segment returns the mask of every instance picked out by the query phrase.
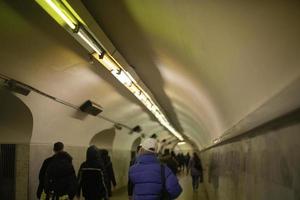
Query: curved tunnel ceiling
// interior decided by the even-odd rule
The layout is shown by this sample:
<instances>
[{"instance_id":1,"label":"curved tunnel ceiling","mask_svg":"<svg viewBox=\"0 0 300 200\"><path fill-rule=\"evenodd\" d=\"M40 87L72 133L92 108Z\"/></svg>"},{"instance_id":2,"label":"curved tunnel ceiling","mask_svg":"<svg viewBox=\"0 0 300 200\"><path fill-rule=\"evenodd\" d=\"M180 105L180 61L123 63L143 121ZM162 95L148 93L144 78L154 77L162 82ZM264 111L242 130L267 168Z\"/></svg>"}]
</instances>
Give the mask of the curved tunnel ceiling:
<instances>
[{"instance_id":1,"label":"curved tunnel ceiling","mask_svg":"<svg viewBox=\"0 0 300 200\"><path fill-rule=\"evenodd\" d=\"M296 19L300 19L299 2L294 1L275 2L271 5L260 1L244 2L235 1L230 5L221 1L217 3L191 0L184 1L134 0L125 1L115 0L73 0L72 5L83 3L94 19L86 22L92 26L103 30L116 48L133 68L153 94L177 130L184 133L201 148L210 145L214 139L221 136L244 119L256 127L255 115L250 115L262 107L264 121L275 117L276 109L278 115L299 107L300 97L292 90L287 89L300 85L299 53L300 49L300 25ZM104 107L103 115L132 127L139 124L143 127L145 135L151 135L154 131L162 131L161 127L139 102L100 65L91 63L86 51L62 28L33 1L4 0L0 2L0 18L3 30L0 34L1 42L0 67L1 73L28 84L54 96L76 105L80 105L90 98ZM60 108L36 95L21 98L32 109L34 121L33 140L37 142L47 141L50 137L51 131L67 130L71 141L80 143L84 136L86 145L96 133L113 126L103 120L89 118L79 121L73 117L74 112L64 108ZM45 133L41 128L47 118L52 117ZM267 103L278 96L277 107ZM61 113L59 119L52 120L57 111ZM40 114L47 105L47 113ZM164 130L161 137L166 137Z\"/></svg>"},{"instance_id":2,"label":"curved tunnel ceiling","mask_svg":"<svg viewBox=\"0 0 300 200\"><path fill-rule=\"evenodd\" d=\"M289 1L268 3L259 1L245 2L235 1L230 4L222 1L210 2L190 0L186 1L152 0L141 1L137 0L124 1L98 0L87 0L83 2L94 18L120 52L135 69L141 78L151 90L166 111L172 122L203 147L211 144L214 139L219 137L243 120L256 121L248 117L260 108L268 106L268 102L275 96L294 84L299 85L300 70L299 65L300 40L298 36L300 32L300 26L297 19L300 19L299 2L295 1ZM265 120L269 120L277 116L265 114ZM289 98L299 99L299 95L291 94ZM298 108L299 104L293 104L293 109ZM279 107L270 107L276 111ZM286 112L291 110L283 106Z\"/></svg>"}]
</instances>

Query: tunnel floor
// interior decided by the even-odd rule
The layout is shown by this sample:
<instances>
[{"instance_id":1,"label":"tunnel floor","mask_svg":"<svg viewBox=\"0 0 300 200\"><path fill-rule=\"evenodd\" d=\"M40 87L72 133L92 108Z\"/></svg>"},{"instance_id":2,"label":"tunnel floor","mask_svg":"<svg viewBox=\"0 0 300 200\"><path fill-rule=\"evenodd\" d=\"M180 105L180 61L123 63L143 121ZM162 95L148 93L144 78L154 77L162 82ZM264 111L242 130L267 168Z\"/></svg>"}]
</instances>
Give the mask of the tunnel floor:
<instances>
[{"instance_id":1,"label":"tunnel floor","mask_svg":"<svg viewBox=\"0 0 300 200\"><path fill-rule=\"evenodd\" d=\"M194 192L193 193L191 181L192 183L192 181L190 176L181 176L179 177L180 183L181 187L182 185L183 191L179 198L176 199L179 200L208 200L206 192L203 186L203 184L200 184L199 189L198 191ZM124 188L123 190L119 190L113 193L113 197L109 199L111 200L121 200L128 199L127 194L127 192Z\"/></svg>"}]
</instances>

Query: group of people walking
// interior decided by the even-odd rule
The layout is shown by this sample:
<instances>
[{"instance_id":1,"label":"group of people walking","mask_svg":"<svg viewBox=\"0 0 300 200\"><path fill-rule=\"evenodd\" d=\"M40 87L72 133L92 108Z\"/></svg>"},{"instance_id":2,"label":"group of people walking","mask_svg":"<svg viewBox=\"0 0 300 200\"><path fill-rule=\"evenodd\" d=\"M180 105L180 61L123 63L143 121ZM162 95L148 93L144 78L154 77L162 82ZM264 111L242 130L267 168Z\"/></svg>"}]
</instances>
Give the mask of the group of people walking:
<instances>
[{"instance_id":1,"label":"group of people walking","mask_svg":"<svg viewBox=\"0 0 300 200\"><path fill-rule=\"evenodd\" d=\"M95 146L91 146L87 149L86 160L81 164L77 176L72 163L72 158L68 153L63 150L65 146L60 142L54 143L54 155L44 161L39 174L39 184L37 192L38 199L43 200L70 200L76 197L80 198L81 193L85 200L108 200L111 195L112 186L117 186L111 161L107 150L99 149ZM156 152L158 147L157 140L153 138L146 138L137 149L137 155L130 163L130 167L128 175L128 198L135 200L148 200L175 199L181 194L182 190L176 175L178 171L181 167L176 160L176 156L167 152L163 155L159 156ZM195 152L187 167L190 171L193 178L193 187L196 191L202 178L202 166L201 161Z\"/></svg>"},{"instance_id":2,"label":"group of people walking","mask_svg":"<svg viewBox=\"0 0 300 200\"><path fill-rule=\"evenodd\" d=\"M111 195L111 185L116 186L116 182L112 164L108 155L108 151L104 149L99 149L95 146L91 146L87 149L86 160L81 164L77 177L72 162L72 158L68 153L64 151L64 145L60 142L56 142L53 147L54 155L48 158L43 163L39 175L39 185L37 191L37 198L43 200L67 200L74 199L75 196L80 197L81 193L85 200L108 200Z\"/></svg>"}]
</instances>

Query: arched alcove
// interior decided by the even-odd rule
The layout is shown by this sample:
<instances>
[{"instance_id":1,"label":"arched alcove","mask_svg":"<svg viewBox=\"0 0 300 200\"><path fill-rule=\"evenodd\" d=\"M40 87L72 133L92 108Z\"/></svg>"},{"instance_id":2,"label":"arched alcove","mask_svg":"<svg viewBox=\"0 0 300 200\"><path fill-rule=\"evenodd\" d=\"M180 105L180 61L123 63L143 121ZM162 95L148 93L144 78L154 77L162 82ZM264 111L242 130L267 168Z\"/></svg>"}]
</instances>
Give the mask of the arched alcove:
<instances>
[{"instance_id":1,"label":"arched alcove","mask_svg":"<svg viewBox=\"0 0 300 200\"><path fill-rule=\"evenodd\" d=\"M141 141L141 137L139 137L135 139L132 145L131 150L131 159L135 157L136 155L136 150L139 145L140 145L142 140Z\"/></svg>"},{"instance_id":2,"label":"arched alcove","mask_svg":"<svg viewBox=\"0 0 300 200\"><path fill-rule=\"evenodd\" d=\"M33 126L33 117L31 112L29 108L17 97L8 90L0 86L0 134L1 132L0 143L3 144L8 144L6 143L15 144L29 144L31 139Z\"/></svg>"},{"instance_id":3,"label":"arched alcove","mask_svg":"<svg viewBox=\"0 0 300 200\"><path fill-rule=\"evenodd\" d=\"M114 138L115 140L116 133L114 128L109 128L111 129L106 129L101 131L98 133L91 139L90 144L91 145L95 145L99 148L104 149L106 149L110 151L112 150L113 144Z\"/></svg>"},{"instance_id":4,"label":"arched alcove","mask_svg":"<svg viewBox=\"0 0 300 200\"><path fill-rule=\"evenodd\" d=\"M137 147L141 144L141 137L139 137L135 139L132 145L131 149L132 151L136 151Z\"/></svg>"}]
</instances>

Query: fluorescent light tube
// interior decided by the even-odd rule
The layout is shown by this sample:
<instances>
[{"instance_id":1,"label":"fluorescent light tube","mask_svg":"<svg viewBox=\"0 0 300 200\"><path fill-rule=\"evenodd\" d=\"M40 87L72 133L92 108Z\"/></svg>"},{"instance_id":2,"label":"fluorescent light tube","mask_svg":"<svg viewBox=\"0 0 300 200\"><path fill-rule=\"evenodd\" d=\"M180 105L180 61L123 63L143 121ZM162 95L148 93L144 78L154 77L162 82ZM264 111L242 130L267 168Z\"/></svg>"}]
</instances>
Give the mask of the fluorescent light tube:
<instances>
[{"instance_id":1,"label":"fluorescent light tube","mask_svg":"<svg viewBox=\"0 0 300 200\"><path fill-rule=\"evenodd\" d=\"M131 84L128 88L134 95L139 95L141 93L137 86L135 84Z\"/></svg>"},{"instance_id":2,"label":"fluorescent light tube","mask_svg":"<svg viewBox=\"0 0 300 200\"><path fill-rule=\"evenodd\" d=\"M55 3L51 0L46 0L47 4L58 14L69 27L73 30L77 27L76 26L72 21Z\"/></svg>"},{"instance_id":3,"label":"fluorescent light tube","mask_svg":"<svg viewBox=\"0 0 300 200\"><path fill-rule=\"evenodd\" d=\"M183 145L187 143L185 142L181 142L177 143L179 145Z\"/></svg>"},{"instance_id":4,"label":"fluorescent light tube","mask_svg":"<svg viewBox=\"0 0 300 200\"><path fill-rule=\"evenodd\" d=\"M130 79L123 70L121 70L118 72L114 70L113 69L112 73L122 84L126 86L130 86L132 83L132 81Z\"/></svg>"},{"instance_id":5,"label":"fluorescent light tube","mask_svg":"<svg viewBox=\"0 0 300 200\"><path fill-rule=\"evenodd\" d=\"M110 71L117 71L121 70L119 66L106 54L104 54L102 59L98 60Z\"/></svg>"},{"instance_id":6,"label":"fluorescent light tube","mask_svg":"<svg viewBox=\"0 0 300 200\"><path fill-rule=\"evenodd\" d=\"M143 92L139 93L141 94L137 94L135 95L139 100L143 102L147 99Z\"/></svg>"},{"instance_id":7,"label":"fluorescent light tube","mask_svg":"<svg viewBox=\"0 0 300 200\"><path fill-rule=\"evenodd\" d=\"M102 55L103 52L94 41L94 39L90 36L89 35L84 29L80 28L79 29L77 33L80 38L82 38L85 43L99 55Z\"/></svg>"}]
</instances>

